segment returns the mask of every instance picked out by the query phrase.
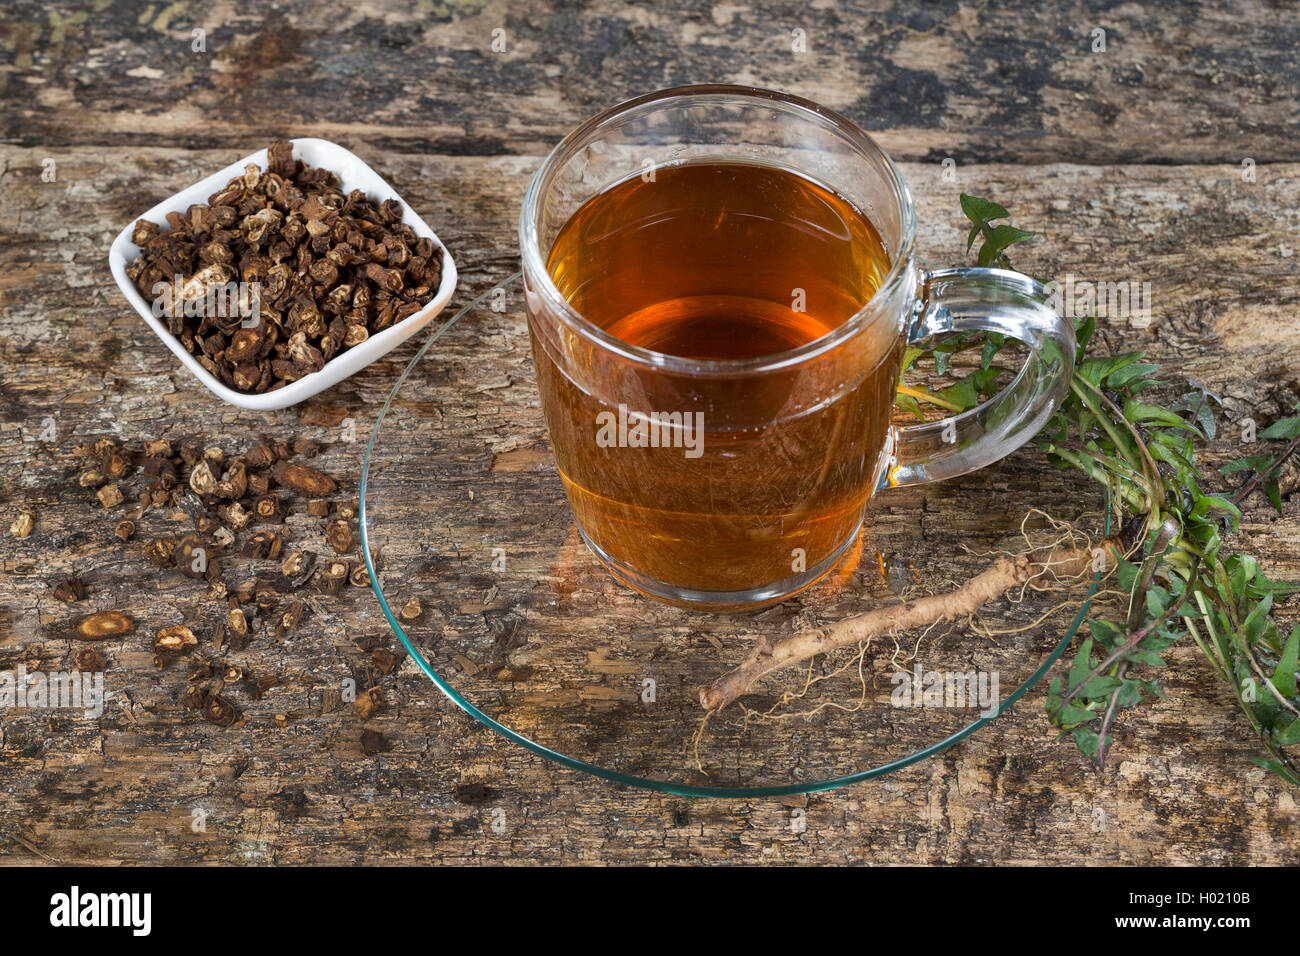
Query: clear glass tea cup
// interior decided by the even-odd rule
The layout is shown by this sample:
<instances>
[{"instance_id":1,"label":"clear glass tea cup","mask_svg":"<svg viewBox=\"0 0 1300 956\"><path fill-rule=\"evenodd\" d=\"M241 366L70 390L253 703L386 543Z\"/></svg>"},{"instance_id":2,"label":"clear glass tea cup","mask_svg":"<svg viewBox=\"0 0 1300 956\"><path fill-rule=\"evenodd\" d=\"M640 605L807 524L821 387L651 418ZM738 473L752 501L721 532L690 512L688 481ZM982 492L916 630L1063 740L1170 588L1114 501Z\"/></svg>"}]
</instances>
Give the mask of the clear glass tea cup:
<instances>
[{"instance_id":1,"label":"clear glass tea cup","mask_svg":"<svg viewBox=\"0 0 1300 956\"><path fill-rule=\"evenodd\" d=\"M569 134L545 160L531 181L521 214L520 239L527 310L539 390L556 459L580 533L594 554L615 577L640 592L671 603L706 610L732 610L772 604L805 589L837 565L859 532L870 497L886 489L950 478L990 465L1024 444L1044 425L1068 389L1075 353L1073 326L1048 305L1047 291L1030 277L1006 270L967 267L923 272L916 263L914 203L894 164L867 135L843 117L810 101L765 89L693 85L647 94L597 115ZM889 270L867 302L827 334L787 351L741 359L690 359L628 344L580 314L561 291L548 267L548 254L565 224L588 200L623 182L689 163L757 163L790 171L846 200L869 218L888 252ZM1026 345L1027 361L1005 388L981 405L951 418L904 427L889 422L903 347L933 336L971 331L996 332Z\"/></svg>"}]
</instances>

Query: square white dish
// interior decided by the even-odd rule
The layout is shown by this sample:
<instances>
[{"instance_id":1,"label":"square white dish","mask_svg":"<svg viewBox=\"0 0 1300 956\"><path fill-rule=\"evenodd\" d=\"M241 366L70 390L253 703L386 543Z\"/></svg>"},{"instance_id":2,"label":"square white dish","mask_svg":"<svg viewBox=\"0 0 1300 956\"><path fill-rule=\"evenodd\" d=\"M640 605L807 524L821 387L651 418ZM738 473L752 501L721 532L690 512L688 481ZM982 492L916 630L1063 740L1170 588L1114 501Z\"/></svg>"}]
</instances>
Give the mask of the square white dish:
<instances>
[{"instance_id":1,"label":"square white dish","mask_svg":"<svg viewBox=\"0 0 1300 956\"><path fill-rule=\"evenodd\" d=\"M265 410L285 408L308 399L367 366L422 329L446 306L456 287L458 275L453 258L436 234L389 184L356 155L342 146L317 138L292 139L294 157L311 166L322 167L338 175L343 193L359 188L376 203L392 198L402 204L402 220L420 237L426 237L442 250L441 282L434 297L419 311L334 356L320 369L274 391L255 394L231 389L206 370L156 316L125 271L141 251L130 239L136 222L142 218L166 227L166 214L175 211L183 214L191 204L202 204L252 163L266 170L268 151L264 148L227 166L133 218L113 242L109 255L112 274L123 294L158 337L202 384L224 401L243 408Z\"/></svg>"}]
</instances>

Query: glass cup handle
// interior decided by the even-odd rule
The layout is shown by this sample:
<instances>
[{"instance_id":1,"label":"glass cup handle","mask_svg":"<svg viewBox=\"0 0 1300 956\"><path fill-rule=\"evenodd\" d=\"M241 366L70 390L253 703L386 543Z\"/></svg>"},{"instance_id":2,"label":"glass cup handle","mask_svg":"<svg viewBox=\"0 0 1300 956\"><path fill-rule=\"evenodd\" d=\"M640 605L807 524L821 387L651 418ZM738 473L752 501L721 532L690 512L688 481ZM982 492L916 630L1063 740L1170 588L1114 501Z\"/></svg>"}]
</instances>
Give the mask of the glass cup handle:
<instances>
[{"instance_id":1,"label":"glass cup handle","mask_svg":"<svg viewBox=\"0 0 1300 956\"><path fill-rule=\"evenodd\" d=\"M980 330L999 333L1024 343L1030 351L1028 360L1010 384L991 399L963 413L936 422L892 428L892 459L882 473L881 487L900 487L955 477L992 464L1027 442L1043 427L1068 390L1074 364L1076 341L1072 320L1058 315L1048 303L1048 291L1034 279L1014 271L985 268L957 268L928 272L923 276L916 311L906 338L909 344L934 335Z\"/></svg>"}]
</instances>

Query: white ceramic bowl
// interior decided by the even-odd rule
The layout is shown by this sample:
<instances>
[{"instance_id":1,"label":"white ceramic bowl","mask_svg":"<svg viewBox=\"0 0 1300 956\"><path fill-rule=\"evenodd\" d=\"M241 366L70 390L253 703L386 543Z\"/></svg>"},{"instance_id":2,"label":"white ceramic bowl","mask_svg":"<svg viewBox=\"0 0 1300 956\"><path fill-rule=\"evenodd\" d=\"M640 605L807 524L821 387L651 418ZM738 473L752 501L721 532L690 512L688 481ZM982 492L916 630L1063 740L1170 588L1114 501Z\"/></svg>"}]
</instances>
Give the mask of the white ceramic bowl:
<instances>
[{"instance_id":1,"label":"white ceramic bowl","mask_svg":"<svg viewBox=\"0 0 1300 956\"><path fill-rule=\"evenodd\" d=\"M203 203L251 163L265 170L268 152L265 148L228 166L166 200L131 221L113 242L110 251L110 269L121 291L153 331L195 377L220 398L239 407L264 411L292 406L332 386L384 355L428 324L448 304L457 283L458 273L451 255L434 232L380 176L352 152L336 144L316 138L293 139L294 156L311 166L326 168L338 176L344 193L361 188L376 204L392 197L402 204L402 221L443 250L441 281L435 297L419 311L330 359L322 369L274 391L252 394L232 390L207 371L156 316L125 271L141 250L130 240L136 220L145 219L166 228L165 214L173 211L184 213L191 204Z\"/></svg>"}]
</instances>

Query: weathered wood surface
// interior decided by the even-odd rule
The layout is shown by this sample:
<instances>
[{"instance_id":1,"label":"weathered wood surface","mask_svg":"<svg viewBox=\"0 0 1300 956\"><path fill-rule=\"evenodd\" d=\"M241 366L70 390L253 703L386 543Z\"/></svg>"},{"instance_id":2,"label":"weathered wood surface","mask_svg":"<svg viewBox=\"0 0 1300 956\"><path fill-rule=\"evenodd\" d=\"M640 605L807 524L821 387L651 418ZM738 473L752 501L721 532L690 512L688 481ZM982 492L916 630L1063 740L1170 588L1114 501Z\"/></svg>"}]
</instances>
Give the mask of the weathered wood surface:
<instances>
[{"instance_id":1,"label":"weathered wood surface","mask_svg":"<svg viewBox=\"0 0 1300 956\"><path fill-rule=\"evenodd\" d=\"M611 103L654 89L694 82L733 82L783 88L839 109L876 134L896 158L1039 162L1274 162L1293 158L1300 79L1294 66L1300 26L1286 3L1044 4L829 2L570 4L469 0L408 5L374 2L338 7L290 1L270 13L237 5L190 2L55 4L19 0L8 4L0 47L4 96L14 103L0 125L5 140L30 145L243 147L273 129L334 139L356 135L377 146L434 154L491 155L544 150L585 117ZM1093 52L1096 29L1105 30L1105 52Z\"/></svg>"},{"instance_id":2,"label":"weathered wood surface","mask_svg":"<svg viewBox=\"0 0 1300 956\"><path fill-rule=\"evenodd\" d=\"M114 700L100 720L37 712L0 714L0 852L8 862L780 861L785 862L1297 862L1297 794L1249 763L1255 741L1192 647L1179 649L1163 679L1171 699L1120 724L1112 770L1100 778L1046 726L1039 688L1010 714L939 758L845 790L786 800L691 800L616 787L555 766L495 737L448 704L409 661L381 683L391 706L364 722L336 694L342 679L374 680L354 639L388 634L371 594L358 588L337 599L313 598L313 614L292 642L254 641L241 659L251 671L280 678L239 727L220 731L181 706L185 666L155 671L149 646L154 629L186 618L210 625L211 609L191 582L158 572L110 533L124 506L105 516L65 455L80 439L199 436L238 452L253 434L310 436L324 445L318 463L356 493L362 449L331 428L298 425L297 411L251 414L220 404L192 381L119 296L106 267L107 241L139 211L278 134L328 136L361 153L434 226L462 266L462 301L512 269L517 208L539 153L582 116L622 96L690 77L783 85L844 109L881 133L917 197L923 255L936 264L962 260L957 191L991 194L1041 237L1015 260L1035 275L1152 283L1152 326L1103 322L1110 348L1141 347L1224 395L1230 420L1273 421L1300 400L1294 357L1300 349L1300 256L1295 256L1300 183L1294 152L1294 25L1272 6L1094 15L1112 31L1107 54L1087 53L1091 14L1071 7L1031 17L1000 9L955 8L942 17L893 9L828 11L722 6L675 14L596 4L577 13L533 5L437 9L417 19L362 8L349 19L303 10L286 20L160 4L152 15L29 8L6 24L0 215L0 531L22 507L38 516L30 538L2 537L0 668L68 669L74 648L57 631L74 610L52 598L50 582L74 570L91 585L90 604L132 609L141 624L135 637L105 645ZM1008 488L1007 510L1037 505L1036 486L1069 492L1028 450L989 473L952 482L932 494L954 521L993 484ZM1281 519L1255 504L1236 543L1283 577L1300 578L1300 498L1290 493ZM323 396L350 409L363 436L414 346L409 344ZM452 358L468 363L480 341L483 381L498 380L491 342L505 319L488 316L464 330ZM210 61L189 62L189 26L207 23ZM810 60L792 60L786 38L796 25L809 32ZM362 728L383 731L391 750L367 757L359 744ZM492 55L490 30L503 23L520 47ZM1230 427L1213 448L1212 462L1241 453ZM962 158L955 183L941 177L942 156ZM791 804L806 809L807 832L791 831ZM56 447L38 441L48 415L58 426ZM1257 182L1242 182L1239 162L1257 159ZM208 811L206 833L191 830L194 809ZM44 159L55 159L57 182L40 181Z\"/></svg>"}]
</instances>

